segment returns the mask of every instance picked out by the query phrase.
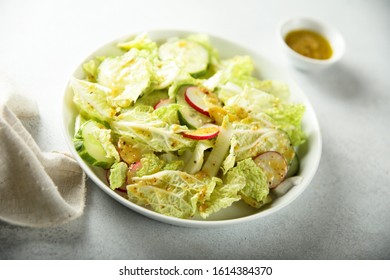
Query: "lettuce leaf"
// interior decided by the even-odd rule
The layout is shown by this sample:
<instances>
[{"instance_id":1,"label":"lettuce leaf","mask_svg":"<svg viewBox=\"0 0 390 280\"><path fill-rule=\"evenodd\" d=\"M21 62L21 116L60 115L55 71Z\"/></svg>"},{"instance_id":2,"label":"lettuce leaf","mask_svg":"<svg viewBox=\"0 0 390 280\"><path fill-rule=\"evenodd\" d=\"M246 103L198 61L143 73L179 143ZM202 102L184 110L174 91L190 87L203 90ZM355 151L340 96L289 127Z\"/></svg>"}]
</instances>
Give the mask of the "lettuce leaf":
<instances>
[{"instance_id":1,"label":"lettuce leaf","mask_svg":"<svg viewBox=\"0 0 390 280\"><path fill-rule=\"evenodd\" d=\"M141 168L137 170L136 175L136 176L140 177L153 174L159 172L163 170L180 170L180 168L184 165L183 161L176 159L169 161L165 161L162 156L159 157L153 153L148 153L143 155L140 161L141 164Z\"/></svg>"},{"instance_id":2,"label":"lettuce leaf","mask_svg":"<svg viewBox=\"0 0 390 280\"><path fill-rule=\"evenodd\" d=\"M114 190L120 187L125 183L126 179L126 175L128 168L127 164L123 162L116 162L111 166L110 171L109 180L110 184L110 188Z\"/></svg>"},{"instance_id":3,"label":"lettuce leaf","mask_svg":"<svg viewBox=\"0 0 390 280\"><path fill-rule=\"evenodd\" d=\"M245 86L256 87L260 81L252 75L255 69L253 61L249 56L236 56L230 59L222 60L219 67L220 74L216 73L215 75L220 75L219 82L219 87L226 84L228 82L234 84L239 87L244 88Z\"/></svg>"},{"instance_id":4,"label":"lettuce leaf","mask_svg":"<svg viewBox=\"0 0 390 280\"><path fill-rule=\"evenodd\" d=\"M223 103L225 104L229 101L228 100L235 96L240 94L241 93L243 89L239 86L231 82L228 82L224 85L220 85L219 87L218 96Z\"/></svg>"},{"instance_id":5,"label":"lettuce leaf","mask_svg":"<svg viewBox=\"0 0 390 280\"><path fill-rule=\"evenodd\" d=\"M153 41L151 40L147 34L148 33L142 33L131 40L126 42L121 42L117 44L118 47L122 49L127 51L132 49L145 50L146 50L150 52L156 52L157 50L157 44Z\"/></svg>"},{"instance_id":6,"label":"lettuce leaf","mask_svg":"<svg viewBox=\"0 0 390 280\"><path fill-rule=\"evenodd\" d=\"M255 68L254 65L253 60L248 56L236 56L232 58L224 60L221 61L221 67L226 73L226 79L232 81L234 84L235 80L239 81L239 80L248 76L252 76L252 74Z\"/></svg>"},{"instance_id":7,"label":"lettuce leaf","mask_svg":"<svg viewBox=\"0 0 390 280\"><path fill-rule=\"evenodd\" d=\"M127 42L118 43L117 46L123 49L128 51L134 49L142 50L148 52L148 54L146 57L143 53L141 56L145 57L150 62L151 70L151 88L154 90L160 89L164 89L170 86L179 74L180 70L175 61L169 60L163 61L159 59L157 54L158 48L157 44L149 38L147 34L144 33Z\"/></svg>"},{"instance_id":8,"label":"lettuce leaf","mask_svg":"<svg viewBox=\"0 0 390 280\"><path fill-rule=\"evenodd\" d=\"M102 61L96 58L94 59L92 59L86 62L82 65L83 70L86 75L86 80L90 81L91 82L96 82L97 77L98 73L98 67Z\"/></svg>"},{"instance_id":9,"label":"lettuce leaf","mask_svg":"<svg viewBox=\"0 0 390 280\"><path fill-rule=\"evenodd\" d=\"M245 159L254 157L262 153L269 151L275 151L283 155L287 162L290 163L295 155L295 152L287 133L279 129L270 122L270 118L264 114L259 114L257 118L249 118L242 121L233 123L233 136L230 143L230 150L222 165L224 173L225 173L233 167L237 161L240 161Z\"/></svg>"},{"instance_id":10,"label":"lettuce leaf","mask_svg":"<svg viewBox=\"0 0 390 280\"><path fill-rule=\"evenodd\" d=\"M302 129L301 124L302 119L305 111L305 106L301 104L282 104L278 107L275 107L267 110L266 112L273 120L277 127L283 130L289 135L291 142L293 146L298 146L302 144L306 141L306 136Z\"/></svg>"},{"instance_id":11,"label":"lettuce leaf","mask_svg":"<svg viewBox=\"0 0 390 280\"><path fill-rule=\"evenodd\" d=\"M163 153L159 155L159 158L165 162L165 167L164 165L163 170L182 170L184 165L184 161L175 154L176 153L170 152L166 152L168 153Z\"/></svg>"},{"instance_id":12,"label":"lettuce leaf","mask_svg":"<svg viewBox=\"0 0 390 280\"><path fill-rule=\"evenodd\" d=\"M116 105L124 108L129 106L137 100L149 86L151 82L152 72L152 65L148 59L144 58L145 54L136 49L132 49L123 55L105 59L99 66L99 73L97 79L98 83L112 90L112 103Z\"/></svg>"},{"instance_id":13,"label":"lettuce leaf","mask_svg":"<svg viewBox=\"0 0 390 280\"><path fill-rule=\"evenodd\" d=\"M228 181L238 177L245 183L244 189L243 187L240 192L245 202L253 201L255 203L250 203L251 206L256 207L263 205L263 202L268 200L269 189L267 183L267 178L263 171L256 164L251 158L249 158L242 161L238 162L236 167L233 168L228 172L227 177Z\"/></svg>"},{"instance_id":14,"label":"lettuce leaf","mask_svg":"<svg viewBox=\"0 0 390 280\"><path fill-rule=\"evenodd\" d=\"M189 149L195 145L196 141L182 136L181 133L188 130L185 126L171 125L164 121L154 114L150 112L145 108L143 112L139 106L135 108L127 111L119 116L113 121L110 124L113 132L123 137L134 141L134 140L148 146L156 152L165 152Z\"/></svg>"},{"instance_id":15,"label":"lettuce leaf","mask_svg":"<svg viewBox=\"0 0 390 280\"><path fill-rule=\"evenodd\" d=\"M272 95L282 100L283 101L287 102L289 101L290 93L289 88L287 84L283 82L275 80L262 80L257 84L256 88L267 93Z\"/></svg>"},{"instance_id":16,"label":"lettuce leaf","mask_svg":"<svg viewBox=\"0 0 390 280\"><path fill-rule=\"evenodd\" d=\"M163 160L162 160L157 156L153 153L149 153L144 155L143 155L140 161L141 163L141 168L136 172L136 176L141 177L146 175L150 175L158 172L162 170L165 164Z\"/></svg>"},{"instance_id":17,"label":"lettuce leaf","mask_svg":"<svg viewBox=\"0 0 390 280\"><path fill-rule=\"evenodd\" d=\"M193 216L197 211L199 205L209 198L217 183L221 179L207 177L201 178L179 171L162 171L152 175L133 178L133 184L127 186L128 195L130 200L140 205L149 206L155 211L162 214L182 218L188 218Z\"/></svg>"},{"instance_id":18,"label":"lettuce leaf","mask_svg":"<svg viewBox=\"0 0 390 280\"><path fill-rule=\"evenodd\" d=\"M199 213L202 218L207 218L211 214L217 212L222 209L231 206L235 202L241 200L241 195L238 194L245 186L245 178L242 176L235 176L238 174L231 173L227 178L224 184L217 184L214 190L211 194L209 199L199 206Z\"/></svg>"},{"instance_id":19,"label":"lettuce leaf","mask_svg":"<svg viewBox=\"0 0 390 280\"><path fill-rule=\"evenodd\" d=\"M276 106L281 103L281 100L277 98L272 95L252 87L244 87L244 89L237 94L226 100L225 105L228 106L236 105L245 108L250 112L257 113L263 112L268 109L273 108L271 107Z\"/></svg>"},{"instance_id":20,"label":"lettuce leaf","mask_svg":"<svg viewBox=\"0 0 390 280\"><path fill-rule=\"evenodd\" d=\"M154 110L153 115L158 117L161 120L169 124L170 125L176 124L178 125L180 124L178 116L178 110L179 110L181 106L178 104L169 104L171 105L164 106Z\"/></svg>"},{"instance_id":21,"label":"lettuce leaf","mask_svg":"<svg viewBox=\"0 0 390 280\"><path fill-rule=\"evenodd\" d=\"M184 164L185 163L181 160L174 160L176 161L167 162L165 166L164 165L163 170L181 170L183 168Z\"/></svg>"},{"instance_id":22,"label":"lettuce leaf","mask_svg":"<svg viewBox=\"0 0 390 280\"><path fill-rule=\"evenodd\" d=\"M145 105L153 107L162 99L166 99L168 98L168 94L166 90L157 90L143 95L138 99L134 105L134 107L136 107L140 105Z\"/></svg>"},{"instance_id":23,"label":"lettuce leaf","mask_svg":"<svg viewBox=\"0 0 390 280\"><path fill-rule=\"evenodd\" d=\"M112 93L110 89L95 83L92 83L84 80L80 80L72 77L70 81L74 94L73 101L80 111L82 115L89 119L93 119L102 122L106 122L110 121L114 117L116 113L116 109L110 106L107 100L108 96Z\"/></svg>"},{"instance_id":24,"label":"lettuce leaf","mask_svg":"<svg viewBox=\"0 0 390 280\"><path fill-rule=\"evenodd\" d=\"M306 108L301 104L287 103L274 95L254 88L245 87L242 92L229 98L226 102L226 106L231 106L235 105L247 109L254 117L255 115L265 113L271 117L274 125L278 128L286 132L289 136L293 145L294 146L298 146L305 141L305 135L301 127L301 121ZM283 97L283 90L278 90L279 93L284 99L288 97Z\"/></svg>"}]
</instances>

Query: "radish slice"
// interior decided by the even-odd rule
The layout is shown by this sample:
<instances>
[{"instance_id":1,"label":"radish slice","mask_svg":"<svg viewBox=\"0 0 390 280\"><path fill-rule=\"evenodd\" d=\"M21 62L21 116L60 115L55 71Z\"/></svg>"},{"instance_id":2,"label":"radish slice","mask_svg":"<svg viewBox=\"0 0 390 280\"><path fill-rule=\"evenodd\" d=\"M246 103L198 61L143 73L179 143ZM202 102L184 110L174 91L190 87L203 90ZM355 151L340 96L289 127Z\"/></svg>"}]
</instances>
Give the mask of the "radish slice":
<instances>
[{"instance_id":1,"label":"radish slice","mask_svg":"<svg viewBox=\"0 0 390 280\"><path fill-rule=\"evenodd\" d=\"M182 106L181 107L178 111L178 114L179 120L182 125L186 125L188 128L192 129L196 129L201 127L204 125L212 122L211 118L199 112L190 106L186 100L185 99L185 93L187 88L188 87L184 86L179 89L177 94L176 97L176 103Z\"/></svg>"},{"instance_id":2,"label":"radish slice","mask_svg":"<svg viewBox=\"0 0 390 280\"><path fill-rule=\"evenodd\" d=\"M208 108L204 99L205 98L207 98L207 94L198 87L194 86L191 86L186 89L185 94L185 99L188 104L193 108L199 112L209 117Z\"/></svg>"},{"instance_id":3,"label":"radish slice","mask_svg":"<svg viewBox=\"0 0 390 280\"><path fill-rule=\"evenodd\" d=\"M154 106L154 110L155 110L161 107L167 106L174 103L174 100L172 99L167 98L169 99L162 99Z\"/></svg>"},{"instance_id":4,"label":"radish slice","mask_svg":"<svg viewBox=\"0 0 390 280\"><path fill-rule=\"evenodd\" d=\"M213 138L217 136L219 132L219 127L215 125L210 125L212 124L201 127L195 130L190 131L186 132L183 133L183 136L189 138L196 140L204 140Z\"/></svg>"},{"instance_id":5,"label":"radish slice","mask_svg":"<svg viewBox=\"0 0 390 280\"><path fill-rule=\"evenodd\" d=\"M136 176L136 172L142 167L142 163L139 161L130 165L127 172L127 184L131 184L132 182L132 177L134 177Z\"/></svg>"},{"instance_id":6,"label":"radish slice","mask_svg":"<svg viewBox=\"0 0 390 280\"><path fill-rule=\"evenodd\" d=\"M288 170L288 166L287 162L283 156L279 153L274 151L270 151L261 154L254 158L255 163L264 171L268 181L268 185L270 189L274 188L282 182L286 175Z\"/></svg>"},{"instance_id":7,"label":"radish slice","mask_svg":"<svg viewBox=\"0 0 390 280\"><path fill-rule=\"evenodd\" d=\"M142 163L139 161L137 162L132 164L129 168L129 172L134 172L134 174L142 167Z\"/></svg>"}]
</instances>

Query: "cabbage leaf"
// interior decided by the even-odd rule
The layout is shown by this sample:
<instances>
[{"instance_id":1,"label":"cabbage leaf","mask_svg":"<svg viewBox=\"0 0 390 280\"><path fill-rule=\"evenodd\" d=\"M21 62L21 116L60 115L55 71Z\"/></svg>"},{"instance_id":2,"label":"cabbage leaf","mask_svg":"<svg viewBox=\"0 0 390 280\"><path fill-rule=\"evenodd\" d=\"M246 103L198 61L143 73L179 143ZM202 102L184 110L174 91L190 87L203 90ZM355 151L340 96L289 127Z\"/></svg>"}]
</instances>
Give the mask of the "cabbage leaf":
<instances>
[{"instance_id":1,"label":"cabbage leaf","mask_svg":"<svg viewBox=\"0 0 390 280\"><path fill-rule=\"evenodd\" d=\"M151 175L140 177L133 177L133 184L127 186L128 195L130 200L140 205L145 205L150 207L157 212L166 215L181 218L188 218L194 216L197 212L199 205L204 203L210 196L220 179L204 177L200 178L180 171L169 171L165 170Z\"/></svg>"}]
</instances>

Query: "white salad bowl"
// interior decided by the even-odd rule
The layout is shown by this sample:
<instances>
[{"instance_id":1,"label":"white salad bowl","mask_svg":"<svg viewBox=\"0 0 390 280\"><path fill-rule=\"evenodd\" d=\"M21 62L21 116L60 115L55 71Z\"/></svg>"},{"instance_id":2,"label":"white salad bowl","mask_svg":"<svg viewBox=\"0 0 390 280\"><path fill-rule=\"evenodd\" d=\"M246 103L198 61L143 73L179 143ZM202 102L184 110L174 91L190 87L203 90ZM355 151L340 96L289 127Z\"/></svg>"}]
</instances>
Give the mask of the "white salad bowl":
<instances>
[{"instance_id":1,"label":"white salad bowl","mask_svg":"<svg viewBox=\"0 0 390 280\"><path fill-rule=\"evenodd\" d=\"M314 110L302 91L294 81L279 67L256 52L245 48L235 43L209 34L212 45L218 49L222 58L227 58L236 55L249 55L254 61L256 68L256 76L262 79L273 79L283 81L290 87L292 101L304 104L306 109L302 122L303 129L307 136L307 141L298 149L297 153L300 159L300 168L298 174L303 180L282 196L276 199L270 204L260 209L251 208L242 202L238 202L229 207L211 215L205 220L200 218L182 219L163 215L136 204L110 189L106 180L105 170L87 164L77 153L72 140L74 135L75 120L78 113L72 100L73 92L69 84L65 90L63 104L63 126L66 142L71 152L87 175L102 190L111 197L127 207L150 218L166 223L180 226L205 228L231 225L246 222L252 222L276 212L293 202L308 186L315 175L321 157L321 138L319 125ZM79 65L72 75L77 78L84 78L82 64L97 56L120 54L115 43L127 40L140 33L135 33L110 42L96 50ZM172 37L184 37L197 32L174 30L155 30L147 32L151 39L160 42Z\"/></svg>"}]
</instances>

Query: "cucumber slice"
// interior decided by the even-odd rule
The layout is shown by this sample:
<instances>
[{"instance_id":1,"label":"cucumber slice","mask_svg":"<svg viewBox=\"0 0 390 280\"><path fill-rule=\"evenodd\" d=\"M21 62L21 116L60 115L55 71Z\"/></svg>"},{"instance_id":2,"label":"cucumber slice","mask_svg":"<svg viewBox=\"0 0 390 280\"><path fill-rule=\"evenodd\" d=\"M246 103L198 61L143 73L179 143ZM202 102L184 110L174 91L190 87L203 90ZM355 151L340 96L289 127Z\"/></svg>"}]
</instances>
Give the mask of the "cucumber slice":
<instances>
[{"instance_id":1,"label":"cucumber slice","mask_svg":"<svg viewBox=\"0 0 390 280\"><path fill-rule=\"evenodd\" d=\"M199 128L208 123L209 123L213 122L211 118L197 111L190 106L185 99L185 95L186 87L181 87L183 88L180 88L176 96L176 100L177 104L181 105L180 111L179 109L178 112L178 117L181 124L186 126L191 129L195 129Z\"/></svg>"},{"instance_id":2,"label":"cucumber slice","mask_svg":"<svg viewBox=\"0 0 390 280\"><path fill-rule=\"evenodd\" d=\"M108 131L105 126L101 124L91 120L82 124L79 130L75 136L74 142L75 150L79 153L80 157L90 164L101 167L107 169L111 167L111 166L116 160L115 156L111 156L107 154L106 150L98 139L96 131L99 130L104 130Z\"/></svg>"},{"instance_id":3,"label":"cucumber slice","mask_svg":"<svg viewBox=\"0 0 390 280\"><path fill-rule=\"evenodd\" d=\"M299 159L297 154L295 154L294 158L292 160L288 169L288 171L286 177L287 178L291 177L297 174L298 173L300 164Z\"/></svg>"},{"instance_id":4,"label":"cucumber slice","mask_svg":"<svg viewBox=\"0 0 390 280\"><path fill-rule=\"evenodd\" d=\"M171 41L163 44L159 47L158 54L161 60L173 60L186 72L196 75L206 72L209 62L209 55L208 50L199 44L195 42L182 39L181 40Z\"/></svg>"}]
</instances>

